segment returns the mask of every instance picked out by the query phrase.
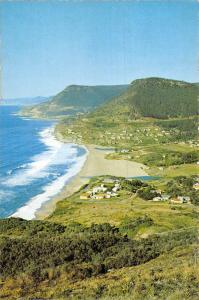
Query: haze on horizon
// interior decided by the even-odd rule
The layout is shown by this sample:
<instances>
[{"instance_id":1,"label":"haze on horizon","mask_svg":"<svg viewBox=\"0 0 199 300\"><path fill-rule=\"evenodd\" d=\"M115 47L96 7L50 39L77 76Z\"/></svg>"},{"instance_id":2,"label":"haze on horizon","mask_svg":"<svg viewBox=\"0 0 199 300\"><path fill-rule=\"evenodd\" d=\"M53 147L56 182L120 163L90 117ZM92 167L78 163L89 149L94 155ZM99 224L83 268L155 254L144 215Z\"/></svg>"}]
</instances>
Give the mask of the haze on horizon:
<instances>
[{"instance_id":1,"label":"haze on horizon","mask_svg":"<svg viewBox=\"0 0 199 300\"><path fill-rule=\"evenodd\" d=\"M3 70L2 77L2 93L4 98L11 98L43 96L55 95L67 85L74 84L91 85L126 84L137 78L150 77L163 77L194 82L198 81L197 72L197 28L198 14L196 1L175 1L133 2L55 2L30 2L0 2L1 24L1 62Z\"/></svg>"}]
</instances>

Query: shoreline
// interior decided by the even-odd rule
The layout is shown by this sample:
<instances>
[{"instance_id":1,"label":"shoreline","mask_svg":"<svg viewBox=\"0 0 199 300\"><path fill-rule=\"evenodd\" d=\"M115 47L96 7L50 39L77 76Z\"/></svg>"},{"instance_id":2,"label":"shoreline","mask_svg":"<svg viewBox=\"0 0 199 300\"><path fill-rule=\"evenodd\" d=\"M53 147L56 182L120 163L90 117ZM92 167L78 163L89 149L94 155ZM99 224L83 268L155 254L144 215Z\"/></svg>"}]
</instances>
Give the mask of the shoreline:
<instances>
[{"instance_id":1,"label":"shoreline","mask_svg":"<svg viewBox=\"0 0 199 300\"><path fill-rule=\"evenodd\" d=\"M56 203L60 201L69 197L80 189L84 185L88 183L91 177L98 176L106 175L122 177L136 177L149 176L146 172L147 167L140 163L123 160L115 160L105 159L106 154L114 152L114 149L108 148L104 146L96 145L84 145L65 138L56 129L56 124L53 124L54 130L53 135L56 140L65 144L73 144L81 147L86 150L86 154L84 163L76 174L69 178L65 184L57 194L47 201L43 202L40 207L35 210L33 220L42 220L46 218L53 213L56 207ZM30 202L27 202L22 208L30 206ZM18 115L19 118L23 118L24 116ZM17 215L17 210L13 215ZM52 122L56 122L53 119Z\"/></svg>"},{"instance_id":2,"label":"shoreline","mask_svg":"<svg viewBox=\"0 0 199 300\"><path fill-rule=\"evenodd\" d=\"M149 176L146 172L147 167L140 163L127 161L128 160L109 160L105 159L105 155L114 151L112 150L107 150L107 147L104 147L96 145L80 145L87 149L87 156L84 164L80 172L70 179L59 193L49 201L44 203L35 213L35 219L43 220L53 213L56 207L56 203L70 196L76 192L84 185L88 183L91 177L105 175L115 176L122 177L130 177ZM59 138L56 133L56 137L61 141L67 143L67 141Z\"/></svg>"},{"instance_id":3,"label":"shoreline","mask_svg":"<svg viewBox=\"0 0 199 300\"><path fill-rule=\"evenodd\" d=\"M54 163L61 164L65 165L68 160L71 161L71 157L73 162L71 167L66 171L58 176L53 181L47 182L43 186L42 191L31 197L29 199L24 205L20 207L13 213L9 217L17 217L22 218L28 220L32 220L36 219L36 215L39 210L47 203L59 195L68 182L79 173L83 166L87 157L88 152L85 146L81 145L82 146L72 143L64 143L57 139L54 133L55 125L43 129L39 134L41 142L46 145L47 149L36 156L38 160L34 160L32 156L32 163L29 163L29 168L26 169L23 174L22 179L18 176L18 180L24 180L24 173L25 177L29 177L29 174L33 173L33 179L41 177L38 172L41 172L45 170ZM74 146L85 151L82 155L76 155L75 159L72 158L75 152L72 150Z\"/></svg>"}]
</instances>

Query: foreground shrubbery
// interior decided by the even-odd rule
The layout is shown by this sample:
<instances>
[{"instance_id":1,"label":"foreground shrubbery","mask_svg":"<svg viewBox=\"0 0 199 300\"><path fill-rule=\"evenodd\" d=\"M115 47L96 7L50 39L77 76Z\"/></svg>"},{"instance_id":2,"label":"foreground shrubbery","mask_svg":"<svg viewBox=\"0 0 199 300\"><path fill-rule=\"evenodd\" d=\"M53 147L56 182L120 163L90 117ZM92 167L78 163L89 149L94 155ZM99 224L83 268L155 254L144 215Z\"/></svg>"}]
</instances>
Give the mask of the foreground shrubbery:
<instances>
[{"instance_id":1,"label":"foreground shrubbery","mask_svg":"<svg viewBox=\"0 0 199 300\"><path fill-rule=\"evenodd\" d=\"M73 222L66 225L58 224L48 221L28 221L12 218L0 220L0 298L9 299L27 299L31 298L54 299L108 299L101 296L106 295L112 295L110 299L123 299L122 281L118 287L118 292L114 292L105 279L109 278L109 282L118 274L122 274L124 282L126 282L124 271L128 267L136 273L129 279L129 288L125 286L125 294L128 298L129 293L134 293L136 299L147 299L148 293L150 294L152 289L154 294L161 299L167 299L171 289L176 292L179 286L186 285L186 288L182 291L183 299L190 299L183 295L194 295L197 286L196 277L179 278L179 262L181 258L181 249L185 250L191 247L196 247L197 241L197 228L192 227L195 223L188 223L189 217L185 226L176 226L172 232L170 225L162 233L151 235L155 227L164 224L164 219L158 219L152 214L145 210L145 214L136 214L136 202L134 202L135 214L126 214L117 227L108 223L100 224L93 224L88 226ZM147 200L150 193L157 193L154 186L149 183L141 181L137 179L131 180L120 178L121 194L118 201L122 201L122 197L128 196L127 202L137 195ZM165 191L172 193L178 186L184 193L193 192L193 185L196 181L196 176L188 177L181 177L172 178L164 187ZM158 284L156 280L156 272L149 269L145 279L147 283L144 288L143 279L135 272L139 268L145 270L145 266L151 264L153 270L153 265L157 260L161 261L162 256L164 260L168 259L169 268L164 270L164 274L159 274ZM191 268L194 258L190 252L190 260L186 257L183 261L191 274L195 274ZM171 219L178 215L177 209L184 209L173 205L167 214ZM170 254L175 252L179 250L179 257L175 257L175 264L173 267L173 259ZM92 179L91 186L96 184L96 179ZM97 184L100 184L103 178L99 178ZM189 209L187 213L192 217L192 213ZM95 283L104 278L100 284ZM78 287L85 286L83 291ZM137 201L144 203L139 197ZM138 240L138 236L146 237ZM171 267L174 273L169 272ZM184 211L182 218L186 215ZM136 297L140 294L140 298Z\"/></svg>"},{"instance_id":2,"label":"foreground shrubbery","mask_svg":"<svg viewBox=\"0 0 199 300\"><path fill-rule=\"evenodd\" d=\"M5 234L0 239L0 263L1 277L13 276L21 272L26 272L32 276L37 281L43 280L48 276L44 269L55 268L62 265L70 271L72 277L76 277L85 278L90 276L104 273L111 269L142 264L158 256L162 253L169 251L175 247L181 245L194 242L197 236L196 232L188 230L157 236L152 236L146 239L137 240L133 240L120 233L120 229L109 224L93 225L87 228L80 225L74 224L68 227L61 227L55 224L48 224L48 222L36 221L29 222L19 219L11 219L0 221L0 232ZM143 220L139 219L122 225L123 229L133 226L133 230L142 223L152 224L154 221L146 216ZM10 237L6 236L7 233L15 223L15 231L17 227L21 233L21 237ZM54 231L49 231L49 226L55 229ZM29 232L35 235L25 235Z\"/></svg>"}]
</instances>

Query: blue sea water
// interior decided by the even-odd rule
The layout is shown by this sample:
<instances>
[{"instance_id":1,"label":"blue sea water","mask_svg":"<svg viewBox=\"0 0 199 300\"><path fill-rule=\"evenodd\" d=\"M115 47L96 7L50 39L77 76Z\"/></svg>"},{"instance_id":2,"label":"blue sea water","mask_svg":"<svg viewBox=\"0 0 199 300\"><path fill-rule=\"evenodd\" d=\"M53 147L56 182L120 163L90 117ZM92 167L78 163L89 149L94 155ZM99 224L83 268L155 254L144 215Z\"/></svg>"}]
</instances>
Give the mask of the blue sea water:
<instances>
[{"instance_id":1,"label":"blue sea water","mask_svg":"<svg viewBox=\"0 0 199 300\"><path fill-rule=\"evenodd\" d=\"M19 111L19 107L0 106L0 218L11 216L21 217L25 219L34 219L36 211L40 208L43 203L53 198L64 186L68 181L80 171L86 159L86 148L71 144L65 144L56 140L53 134L55 122L42 120L37 120L22 118L15 114Z\"/></svg>"}]
</instances>

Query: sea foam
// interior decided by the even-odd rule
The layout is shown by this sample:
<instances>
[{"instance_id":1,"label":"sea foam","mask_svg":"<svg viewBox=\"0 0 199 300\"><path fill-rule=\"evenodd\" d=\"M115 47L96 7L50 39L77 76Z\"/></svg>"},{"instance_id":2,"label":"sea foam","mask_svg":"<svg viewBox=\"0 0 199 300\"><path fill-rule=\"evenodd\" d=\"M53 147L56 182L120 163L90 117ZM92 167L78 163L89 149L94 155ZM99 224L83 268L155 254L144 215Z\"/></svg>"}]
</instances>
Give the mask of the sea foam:
<instances>
[{"instance_id":1,"label":"sea foam","mask_svg":"<svg viewBox=\"0 0 199 300\"><path fill-rule=\"evenodd\" d=\"M41 178L49 174L48 170L50 166L68 163L68 160L70 163L78 150L71 144L65 144L57 140L56 139L53 134L54 130L54 127L50 127L45 129L39 133L41 142L47 146L47 150L37 155L33 156L30 163L24 164L20 166L15 171L8 174L9 176L1 183L9 187L21 186L30 184L33 180Z\"/></svg>"},{"instance_id":2,"label":"sea foam","mask_svg":"<svg viewBox=\"0 0 199 300\"><path fill-rule=\"evenodd\" d=\"M21 169L12 176L6 180L5 180L4 184L8 186L15 186L28 185L34 180L50 174L54 176L56 179L44 186L41 193L33 197L23 206L16 211L11 217L20 217L29 220L35 218L35 213L43 204L51 199L62 190L65 184L74 176L80 171L84 164L87 155L87 151L85 147L85 154L78 156L77 149L76 145L72 144L66 144L59 141L54 137L54 127L44 129L39 135L42 142L47 146L47 150L40 154L33 157L32 162L25 165L21 166ZM70 166L66 169L66 173L62 175L51 171L49 168L54 165L60 165Z\"/></svg>"},{"instance_id":3,"label":"sea foam","mask_svg":"<svg viewBox=\"0 0 199 300\"><path fill-rule=\"evenodd\" d=\"M77 174L81 169L83 166L86 159L86 155L84 155L84 156L76 158L76 161L70 169L66 174L61 176L48 185L43 188L43 192L34 197L24 206L18 209L17 212L12 215L12 217L18 217L23 218L27 220L30 220L35 218L35 214L38 209L41 208L42 204L50 200L51 199L62 190L67 181Z\"/></svg>"}]
</instances>

